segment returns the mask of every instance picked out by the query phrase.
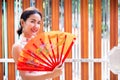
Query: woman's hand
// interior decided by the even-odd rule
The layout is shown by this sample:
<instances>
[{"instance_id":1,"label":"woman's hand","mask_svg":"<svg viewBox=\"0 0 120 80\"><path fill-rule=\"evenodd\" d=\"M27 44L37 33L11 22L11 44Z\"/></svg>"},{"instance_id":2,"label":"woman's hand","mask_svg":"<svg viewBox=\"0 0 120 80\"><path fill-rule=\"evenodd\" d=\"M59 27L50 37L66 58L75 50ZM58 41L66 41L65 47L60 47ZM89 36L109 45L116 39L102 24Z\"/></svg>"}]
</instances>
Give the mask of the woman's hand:
<instances>
[{"instance_id":1,"label":"woman's hand","mask_svg":"<svg viewBox=\"0 0 120 80\"><path fill-rule=\"evenodd\" d=\"M54 70L53 71L53 75L57 76L56 77L61 75L63 71L63 67L61 63L60 65L56 66Z\"/></svg>"},{"instance_id":2,"label":"woman's hand","mask_svg":"<svg viewBox=\"0 0 120 80\"><path fill-rule=\"evenodd\" d=\"M61 75L62 73L62 71L63 67L61 65L60 67L58 66L54 68L56 69L53 70L53 75L56 77Z\"/></svg>"}]
</instances>

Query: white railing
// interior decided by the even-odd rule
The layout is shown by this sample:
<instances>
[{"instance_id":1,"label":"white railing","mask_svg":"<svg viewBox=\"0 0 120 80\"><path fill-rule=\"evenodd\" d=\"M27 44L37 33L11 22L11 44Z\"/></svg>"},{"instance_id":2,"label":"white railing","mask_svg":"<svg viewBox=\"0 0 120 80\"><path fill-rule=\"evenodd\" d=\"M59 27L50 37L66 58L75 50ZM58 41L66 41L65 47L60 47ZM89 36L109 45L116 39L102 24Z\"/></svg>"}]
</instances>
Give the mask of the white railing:
<instances>
[{"instance_id":1,"label":"white railing","mask_svg":"<svg viewBox=\"0 0 120 80\"><path fill-rule=\"evenodd\" d=\"M90 64L90 63L94 63L95 62L107 63L107 60L106 59L96 58L96 59L89 59L87 58L87 59L66 59L65 62L72 62L73 63L72 66L73 66L73 70L72 71L74 72L72 74L76 76L73 76L73 79L72 80L81 80L81 78L80 78L80 71L79 71L79 73L75 73L75 71L74 71L75 68L74 67L76 64L74 64L74 63L77 63L77 66L80 68L79 65L80 63L82 63L82 62L88 62ZM11 57L10 59L5 59L5 58L0 59L0 63L14 63L14 60ZM21 80L21 78L20 79L19 72L17 71L16 80ZM60 80L66 80L64 79L65 76L64 76L64 71L63 71L63 75L61 75ZM8 78L7 75L4 75L4 80L8 80ZM109 77L106 77L106 79L105 80L110 80ZM95 80L90 77L89 80ZM64 64L63 64L63 67L64 67ZM79 64L78 63L79 63ZM80 70L81 70L81 69ZM6 73L7 74L7 73Z\"/></svg>"}]
</instances>

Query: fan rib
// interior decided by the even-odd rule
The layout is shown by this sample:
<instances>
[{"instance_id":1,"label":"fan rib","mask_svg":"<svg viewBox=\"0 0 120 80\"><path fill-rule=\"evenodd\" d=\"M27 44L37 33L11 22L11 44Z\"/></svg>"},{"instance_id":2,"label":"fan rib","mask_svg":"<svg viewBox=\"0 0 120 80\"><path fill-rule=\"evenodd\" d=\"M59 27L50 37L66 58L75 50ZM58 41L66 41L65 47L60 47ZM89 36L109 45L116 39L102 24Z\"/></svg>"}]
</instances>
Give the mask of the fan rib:
<instances>
[{"instance_id":1,"label":"fan rib","mask_svg":"<svg viewBox=\"0 0 120 80\"><path fill-rule=\"evenodd\" d=\"M59 62L59 45L57 44L57 62ZM59 42L58 37L58 33L57 36L57 43Z\"/></svg>"},{"instance_id":2,"label":"fan rib","mask_svg":"<svg viewBox=\"0 0 120 80\"><path fill-rule=\"evenodd\" d=\"M62 57L64 49L65 44L67 36L68 35L65 35L65 39L63 44L62 47L60 58L60 63L62 61Z\"/></svg>"},{"instance_id":3,"label":"fan rib","mask_svg":"<svg viewBox=\"0 0 120 80\"><path fill-rule=\"evenodd\" d=\"M45 54L41 51L39 51L44 58L47 59L48 62L52 64L52 63ZM36 44L33 43L33 46L37 49L39 49Z\"/></svg>"},{"instance_id":4,"label":"fan rib","mask_svg":"<svg viewBox=\"0 0 120 80\"><path fill-rule=\"evenodd\" d=\"M74 38L66 52L65 56L63 57L62 62L63 63L67 57L67 54L68 56L70 49L71 51L72 45L73 45L75 40L77 39L75 38Z\"/></svg>"},{"instance_id":5,"label":"fan rib","mask_svg":"<svg viewBox=\"0 0 120 80\"><path fill-rule=\"evenodd\" d=\"M26 64L25 62L19 62L18 65L17 69L21 70L32 71L44 71L48 70L49 71L53 70L53 68L50 68L47 66L42 65L38 66L33 66L32 64L30 65L31 64L27 65Z\"/></svg>"},{"instance_id":6,"label":"fan rib","mask_svg":"<svg viewBox=\"0 0 120 80\"><path fill-rule=\"evenodd\" d=\"M49 55L49 56L52 61L53 65L54 65L55 62L54 61L52 57L48 52L48 50L46 46L44 46L44 47L46 51ZM41 38L40 40L43 45L45 45L45 44L42 40Z\"/></svg>"},{"instance_id":7,"label":"fan rib","mask_svg":"<svg viewBox=\"0 0 120 80\"><path fill-rule=\"evenodd\" d=\"M50 36L48 35L49 42L51 46L50 46L52 50L53 56L56 64L56 59L55 55L52 44Z\"/></svg>"},{"instance_id":8,"label":"fan rib","mask_svg":"<svg viewBox=\"0 0 120 80\"><path fill-rule=\"evenodd\" d=\"M52 67L47 66L40 63L38 63L33 60L29 60L29 59L27 59L26 57L23 56L20 56L20 58L18 64L17 64L18 66L17 66L17 69L19 69L19 70L30 70L31 71L33 70L31 66L35 67L36 69L37 67L40 68L40 70L43 70L43 68L50 69ZM26 69L25 66L29 68ZM22 58L23 61L20 60ZM24 62L23 62L24 61Z\"/></svg>"},{"instance_id":9,"label":"fan rib","mask_svg":"<svg viewBox=\"0 0 120 80\"><path fill-rule=\"evenodd\" d=\"M32 51L28 50L27 51L24 50L22 51L26 51L24 52L31 56L35 58L36 58L36 59L41 61L47 65L53 67L45 61L39 57L34 53Z\"/></svg>"}]
</instances>

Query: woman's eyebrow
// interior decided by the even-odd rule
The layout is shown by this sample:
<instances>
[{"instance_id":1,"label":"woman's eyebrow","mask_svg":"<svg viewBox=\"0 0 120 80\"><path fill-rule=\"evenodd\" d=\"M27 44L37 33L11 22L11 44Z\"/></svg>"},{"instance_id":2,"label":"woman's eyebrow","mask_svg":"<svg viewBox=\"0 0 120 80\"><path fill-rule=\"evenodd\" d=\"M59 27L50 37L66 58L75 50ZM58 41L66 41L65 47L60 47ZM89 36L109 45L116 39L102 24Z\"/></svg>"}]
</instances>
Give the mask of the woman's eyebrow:
<instances>
[{"instance_id":1,"label":"woman's eyebrow","mask_svg":"<svg viewBox=\"0 0 120 80\"><path fill-rule=\"evenodd\" d=\"M35 21L37 20L35 19L30 19Z\"/></svg>"},{"instance_id":2,"label":"woman's eyebrow","mask_svg":"<svg viewBox=\"0 0 120 80\"><path fill-rule=\"evenodd\" d=\"M36 21L38 20L35 19L30 19ZM40 20L39 19L39 21L40 21Z\"/></svg>"}]
</instances>

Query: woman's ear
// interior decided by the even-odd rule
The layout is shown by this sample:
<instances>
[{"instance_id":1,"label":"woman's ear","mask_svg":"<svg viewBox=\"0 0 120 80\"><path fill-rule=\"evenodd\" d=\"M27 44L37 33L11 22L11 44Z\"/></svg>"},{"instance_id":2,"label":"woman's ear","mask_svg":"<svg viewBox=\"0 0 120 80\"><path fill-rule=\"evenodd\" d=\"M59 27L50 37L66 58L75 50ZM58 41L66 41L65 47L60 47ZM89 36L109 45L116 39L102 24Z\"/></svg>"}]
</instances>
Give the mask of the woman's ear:
<instances>
[{"instance_id":1,"label":"woman's ear","mask_svg":"<svg viewBox=\"0 0 120 80\"><path fill-rule=\"evenodd\" d=\"M24 20L22 18L20 21L21 26L24 27Z\"/></svg>"}]
</instances>

